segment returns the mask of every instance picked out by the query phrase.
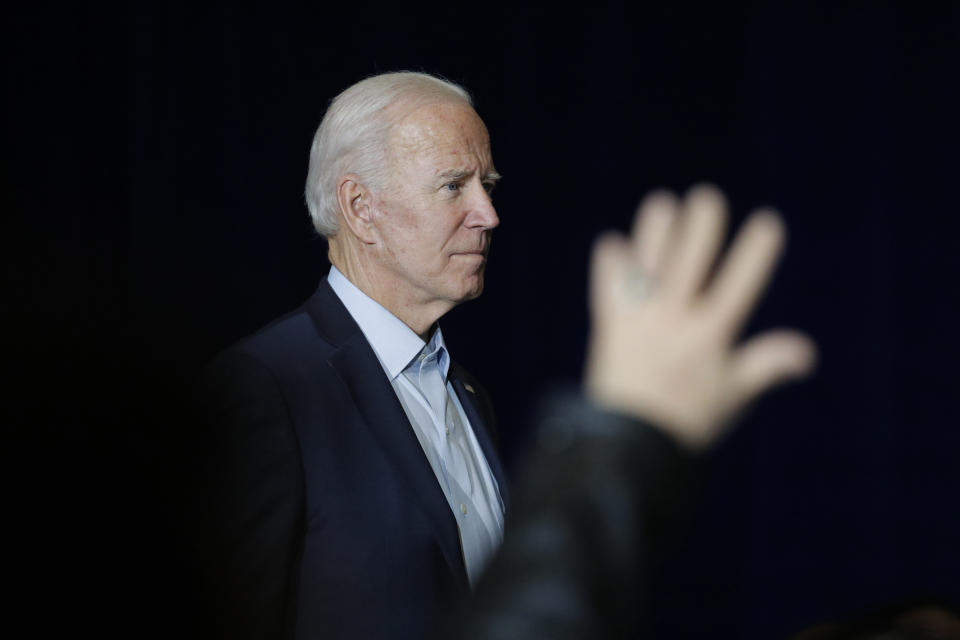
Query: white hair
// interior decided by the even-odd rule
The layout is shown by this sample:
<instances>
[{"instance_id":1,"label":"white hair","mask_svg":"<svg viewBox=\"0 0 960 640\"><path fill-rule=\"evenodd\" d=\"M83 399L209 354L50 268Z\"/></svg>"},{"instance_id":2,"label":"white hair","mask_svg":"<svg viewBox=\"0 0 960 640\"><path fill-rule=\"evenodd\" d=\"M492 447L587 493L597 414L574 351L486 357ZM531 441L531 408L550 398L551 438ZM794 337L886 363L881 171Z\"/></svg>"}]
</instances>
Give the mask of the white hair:
<instances>
[{"instance_id":1,"label":"white hair","mask_svg":"<svg viewBox=\"0 0 960 640\"><path fill-rule=\"evenodd\" d=\"M466 90L451 82L425 73L409 72L392 72L369 77L351 86L334 98L315 134L310 151L309 168L305 189L305 198L313 224L319 234L329 238L337 234L339 208L337 192L339 179L345 174L354 173L363 179L372 190L385 188L388 170L388 140L391 129L404 115L424 104L435 101L449 101L462 102L472 106L472 100ZM407 107L402 110L391 107L401 102Z\"/></svg>"}]
</instances>

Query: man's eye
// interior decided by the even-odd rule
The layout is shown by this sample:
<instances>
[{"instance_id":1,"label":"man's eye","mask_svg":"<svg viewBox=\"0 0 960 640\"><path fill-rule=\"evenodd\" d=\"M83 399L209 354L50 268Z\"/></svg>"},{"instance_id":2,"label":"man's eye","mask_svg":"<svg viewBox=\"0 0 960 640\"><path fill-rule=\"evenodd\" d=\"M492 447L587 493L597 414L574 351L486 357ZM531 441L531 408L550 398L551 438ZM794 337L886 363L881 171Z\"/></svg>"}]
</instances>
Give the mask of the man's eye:
<instances>
[{"instance_id":1,"label":"man's eye","mask_svg":"<svg viewBox=\"0 0 960 640\"><path fill-rule=\"evenodd\" d=\"M484 182L483 186L488 195L492 194L496 186L496 182Z\"/></svg>"},{"instance_id":2,"label":"man's eye","mask_svg":"<svg viewBox=\"0 0 960 640\"><path fill-rule=\"evenodd\" d=\"M460 185L461 184L454 182L450 182L452 183L448 183L443 187L447 190L453 192L459 191Z\"/></svg>"}]
</instances>

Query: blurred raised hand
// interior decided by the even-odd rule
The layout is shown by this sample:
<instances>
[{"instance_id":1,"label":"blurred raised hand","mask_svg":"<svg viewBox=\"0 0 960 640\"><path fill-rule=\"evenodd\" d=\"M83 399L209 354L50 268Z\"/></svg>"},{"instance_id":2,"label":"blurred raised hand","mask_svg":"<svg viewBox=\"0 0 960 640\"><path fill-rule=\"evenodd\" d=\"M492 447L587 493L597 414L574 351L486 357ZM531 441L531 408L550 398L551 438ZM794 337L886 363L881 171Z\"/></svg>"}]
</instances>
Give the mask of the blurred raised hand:
<instances>
[{"instance_id":1,"label":"blurred raised hand","mask_svg":"<svg viewBox=\"0 0 960 640\"><path fill-rule=\"evenodd\" d=\"M808 375L814 368L817 353L812 339L797 331L785 329L770 330L738 344L739 336L768 283L784 246L785 230L781 216L771 209L760 209L751 214L734 239L727 253L718 258L726 233L727 209L723 194L713 187L702 185L692 188L682 200L667 192L653 192L640 204L630 238L611 232L597 240L591 261L590 302L592 323L585 380L586 393L599 405L635 416L661 428L690 450L701 450L711 445L740 410L766 391L782 383Z\"/></svg>"}]
</instances>

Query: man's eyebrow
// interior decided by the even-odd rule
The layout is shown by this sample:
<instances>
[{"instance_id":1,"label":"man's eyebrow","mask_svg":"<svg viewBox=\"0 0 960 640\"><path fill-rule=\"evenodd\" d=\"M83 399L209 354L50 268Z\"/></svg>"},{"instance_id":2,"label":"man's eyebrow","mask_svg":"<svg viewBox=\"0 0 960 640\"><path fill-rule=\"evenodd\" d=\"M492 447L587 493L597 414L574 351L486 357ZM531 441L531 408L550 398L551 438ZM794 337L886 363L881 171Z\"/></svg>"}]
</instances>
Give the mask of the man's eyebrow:
<instances>
[{"instance_id":1,"label":"man's eyebrow","mask_svg":"<svg viewBox=\"0 0 960 640\"><path fill-rule=\"evenodd\" d=\"M438 174L437 178L444 180L461 180L470 176L474 172L464 169L449 169Z\"/></svg>"},{"instance_id":2,"label":"man's eyebrow","mask_svg":"<svg viewBox=\"0 0 960 640\"><path fill-rule=\"evenodd\" d=\"M437 179L444 180L462 180L472 175L474 171L463 169L452 169L441 172L437 175ZM496 170L492 170L485 173L482 180L496 182L500 180L502 176Z\"/></svg>"}]
</instances>

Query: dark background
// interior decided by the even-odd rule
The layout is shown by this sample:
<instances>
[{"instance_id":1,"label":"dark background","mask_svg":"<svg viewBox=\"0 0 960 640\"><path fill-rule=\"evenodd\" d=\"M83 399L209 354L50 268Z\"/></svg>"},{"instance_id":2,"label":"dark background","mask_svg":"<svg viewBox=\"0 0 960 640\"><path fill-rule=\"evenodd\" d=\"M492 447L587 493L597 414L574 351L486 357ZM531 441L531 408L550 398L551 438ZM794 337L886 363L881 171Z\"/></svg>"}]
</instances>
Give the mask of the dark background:
<instances>
[{"instance_id":1,"label":"dark background","mask_svg":"<svg viewBox=\"0 0 960 640\"><path fill-rule=\"evenodd\" d=\"M3 461L7 573L19 596L10 603L38 633L60 627L129 635L189 635L192 565L179 501L190 491L192 424L178 415L177 386L218 350L303 301L326 273L325 245L311 231L302 196L310 140L330 98L364 75L403 68L439 73L467 86L490 130L497 167L505 178L494 199L501 217L483 298L452 312L442 323L452 352L494 392L510 465L516 468L528 412L540 388L579 376L586 330L585 267L591 241L603 228L626 228L641 194L660 185L681 191L700 180L714 181L729 194L736 223L758 204L775 204L787 218L791 245L752 329L789 324L810 332L820 345L823 363L815 379L768 396L710 459L703 501L654 588L659 637L776 638L823 620L910 597L960 598L960 424L957 397L960 224L957 220L960 9L877 3L784 6L594 3L573 13L544 5L438 4L424 11L357 3L336 10L314 3L246 8L241 2L154 4L31 3L8 9L5 31L5 134L3 350L6 369Z\"/></svg>"}]
</instances>

